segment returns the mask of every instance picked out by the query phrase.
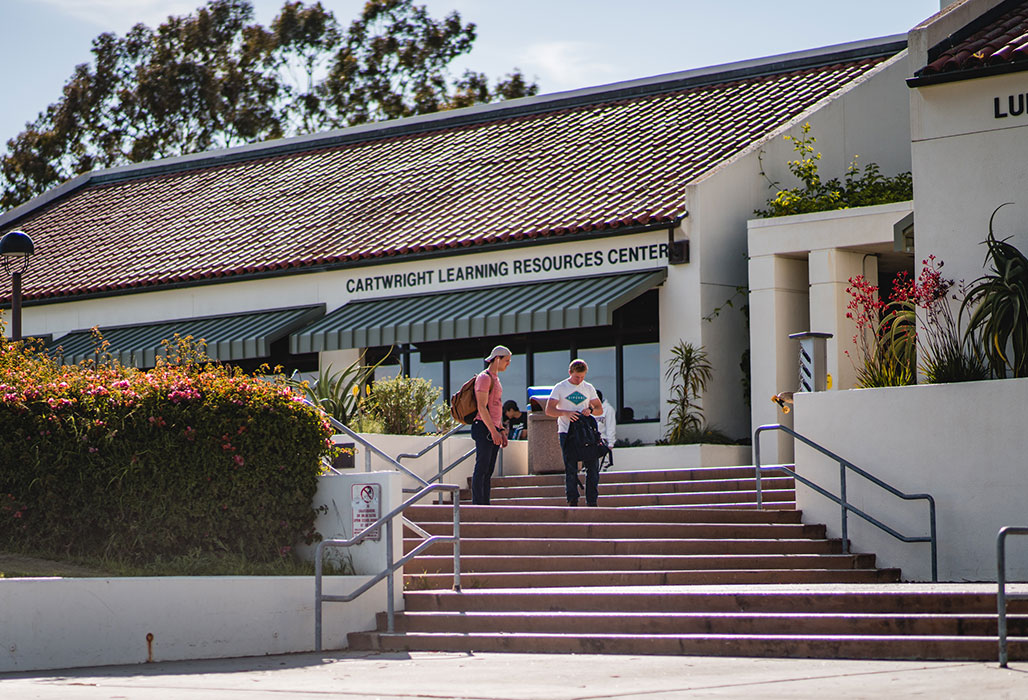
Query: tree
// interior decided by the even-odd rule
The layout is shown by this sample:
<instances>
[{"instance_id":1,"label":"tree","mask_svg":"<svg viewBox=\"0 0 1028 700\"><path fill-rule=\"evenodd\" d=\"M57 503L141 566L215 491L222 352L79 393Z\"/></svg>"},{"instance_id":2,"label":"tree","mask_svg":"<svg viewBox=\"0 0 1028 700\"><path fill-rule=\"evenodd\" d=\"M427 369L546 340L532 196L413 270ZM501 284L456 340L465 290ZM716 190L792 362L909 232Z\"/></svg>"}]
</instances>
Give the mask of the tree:
<instances>
[{"instance_id":1,"label":"tree","mask_svg":"<svg viewBox=\"0 0 1028 700\"><path fill-rule=\"evenodd\" d=\"M539 88L516 70L490 86L487 76L470 70L455 79L448 69L454 59L469 52L475 39L475 24L464 24L456 11L437 21L411 0L368 0L359 16L343 32L333 14L317 3L286 2L268 29L254 22L251 0L210 0L192 15L169 18L155 30L138 23L122 38L106 32L93 40L93 62L77 66L59 98L7 144L7 152L0 161L1 209L11 208L72 177L91 170L380 120L414 115L535 94Z\"/></svg>"}]
</instances>

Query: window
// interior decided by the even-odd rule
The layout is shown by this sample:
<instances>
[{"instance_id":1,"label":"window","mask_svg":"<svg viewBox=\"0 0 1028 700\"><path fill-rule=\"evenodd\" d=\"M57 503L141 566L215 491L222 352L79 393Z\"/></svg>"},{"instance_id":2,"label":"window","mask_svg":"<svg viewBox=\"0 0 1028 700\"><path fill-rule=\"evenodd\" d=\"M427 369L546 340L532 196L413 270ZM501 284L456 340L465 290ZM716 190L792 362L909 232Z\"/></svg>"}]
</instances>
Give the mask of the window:
<instances>
[{"instance_id":1,"label":"window","mask_svg":"<svg viewBox=\"0 0 1028 700\"><path fill-rule=\"evenodd\" d=\"M623 366L624 370L623 389L623 405L619 418L619 422L659 420L660 388L660 375L659 346L656 342L647 344L625 345L623 349Z\"/></svg>"},{"instance_id":2,"label":"window","mask_svg":"<svg viewBox=\"0 0 1028 700\"><path fill-rule=\"evenodd\" d=\"M512 364L501 376L504 400L515 400L522 406L527 405L527 385L552 385L567 378L569 361L579 356L589 364L588 382L604 393L605 398L618 412L619 422L659 421L661 376L658 347L659 327L657 291L651 290L615 312L613 325L518 335L431 342L395 349L388 360L409 362L410 375L426 378L442 389L440 400L446 400L469 378L484 368L483 359L496 344L507 345L513 352ZM382 357L389 349L377 348L368 353L370 358ZM381 376L393 375L399 370L395 365L387 370L383 369Z\"/></svg>"}]
</instances>

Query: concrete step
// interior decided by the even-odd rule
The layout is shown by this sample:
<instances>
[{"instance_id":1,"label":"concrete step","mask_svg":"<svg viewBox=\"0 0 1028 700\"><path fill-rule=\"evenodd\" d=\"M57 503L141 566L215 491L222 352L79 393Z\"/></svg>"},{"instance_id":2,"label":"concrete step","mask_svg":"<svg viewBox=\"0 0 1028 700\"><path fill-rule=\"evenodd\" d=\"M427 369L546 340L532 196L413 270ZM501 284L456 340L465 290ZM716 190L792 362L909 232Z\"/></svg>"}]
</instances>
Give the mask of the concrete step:
<instances>
[{"instance_id":1,"label":"concrete step","mask_svg":"<svg viewBox=\"0 0 1028 700\"><path fill-rule=\"evenodd\" d=\"M996 614L964 614L942 615L933 614L861 613L830 614L818 613L788 613L624 612L404 612L395 617L396 632L465 633L547 633L662 635L844 635L997 636L998 630ZM1028 616L1008 616L1008 637L1028 637ZM382 612L378 617L378 629L386 629L386 616Z\"/></svg>"},{"instance_id":2,"label":"concrete step","mask_svg":"<svg viewBox=\"0 0 1028 700\"><path fill-rule=\"evenodd\" d=\"M724 491L742 491L755 494L755 479L751 476L747 478L712 480L697 480L675 481L668 480L613 483L608 480L605 473L600 479L600 492L602 496L638 494L690 493L697 492L710 493ZM563 498L565 492L563 480L556 484L525 486L502 486L492 485L491 490L491 500L533 497L556 497ZM770 492L794 489L794 479L790 477L762 478L762 490Z\"/></svg>"},{"instance_id":3,"label":"concrete step","mask_svg":"<svg viewBox=\"0 0 1028 700\"><path fill-rule=\"evenodd\" d=\"M610 483L651 482L656 481L713 480L724 479L755 478L754 466L734 466L728 467L694 468L684 469L662 469L630 471L603 471L600 478ZM563 472L554 474L520 475L493 477L492 488L507 487L563 484L564 478ZM764 473L774 475L775 471Z\"/></svg>"},{"instance_id":4,"label":"concrete step","mask_svg":"<svg viewBox=\"0 0 1028 700\"><path fill-rule=\"evenodd\" d=\"M460 505L461 522L499 522L514 523L537 522L627 522L640 523L651 522L674 523L783 523L796 524L801 522L803 512L796 510L767 509L763 510L746 509L730 510L723 508L614 508L601 506L596 508L569 508L563 502L558 506L517 506L500 504L487 506ZM404 512L407 517L417 523L432 522L452 522L453 505L414 505Z\"/></svg>"},{"instance_id":5,"label":"concrete step","mask_svg":"<svg viewBox=\"0 0 1028 700\"><path fill-rule=\"evenodd\" d=\"M461 538L461 555L501 555L505 556L526 555L564 556L569 555L712 555L728 553L733 554L842 554L842 540L792 539L767 540L763 539L678 539L674 540L656 539L593 539ZM425 550L425 554L443 554L451 551L452 545L446 542L439 542ZM404 542L404 552L408 553L421 542L421 538L406 538Z\"/></svg>"},{"instance_id":6,"label":"concrete step","mask_svg":"<svg viewBox=\"0 0 1028 700\"><path fill-rule=\"evenodd\" d=\"M521 523L499 522L461 522L460 533L462 538L508 538L513 535L533 539L553 538L560 539L594 538L599 539L694 539L698 538L751 539L825 539L827 530L823 524L781 523L739 523L593 522L525 522ZM453 535L453 522L423 522L419 525L432 535Z\"/></svg>"},{"instance_id":7,"label":"concrete step","mask_svg":"<svg viewBox=\"0 0 1028 700\"><path fill-rule=\"evenodd\" d=\"M461 557L461 573L467 573L569 571L573 572L632 571L752 570L779 569L872 569L875 565L875 554L742 554L724 553L713 555L562 555L556 556L534 555L466 555L462 546ZM405 566L406 571L421 573L453 573L453 555L418 555Z\"/></svg>"},{"instance_id":8,"label":"concrete step","mask_svg":"<svg viewBox=\"0 0 1028 700\"><path fill-rule=\"evenodd\" d=\"M695 492L680 492L629 494L622 494L600 488L599 504L605 507L695 505L724 504L752 504L756 502L756 491L735 490ZM530 496L514 498L490 498L498 503L513 505L559 506L567 504L562 490L559 496ZM795 490L785 489L764 491L763 497L776 502L795 502ZM584 496L580 496L579 502L584 505Z\"/></svg>"},{"instance_id":9,"label":"concrete step","mask_svg":"<svg viewBox=\"0 0 1028 700\"><path fill-rule=\"evenodd\" d=\"M902 614L928 613L940 615L976 614L996 615L996 597L995 593L907 591L901 586L876 586L869 590L818 590L805 586L798 590L732 589L677 588L577 589L518 589L501 591L466 589L460 593L449 590L409 591L404 595L407 612L443 611L452 612L609 612L616 609L632 612L770 613L825 614L863 613ZM1009 600L1009 613L1023 616L1028 615L1028 600Z\"/></svg>"},{"instance_id":10,"label":"concrete step","mask_svg":"<svg viewBox=\"0 0 1028 700\"><path fill-rule=\"evenodd\" d=\"M849 635L812 636L796 635L692 634L655 635L639 634L515 634L495 633L356 633L350 635L350 648L383 651L404 651L427 650L458 652L589 653L655 655L685 655L857 659L941 660L994 661L997 653L996 637L980 636L921 636ZM1008 645L1011 660L1028 659L1028 639L1012 639Z\"/></svg>"},{"instance_id":11,"label":"concrete step","mask_svg":"<svg viewBox=\"0 0 1028 700\"><path fill-rule=\"evenodd\" d=\"M771 569L756 569L639 570L631 571L603 570L591 571L563 570L462 573L461 582L465 588L535 588L558 587L702 585L826 583L886 583L899 581L899 569L833 569L821 568L799 569ZM405 568L404 581L405 590L422 590L448 588L453 584L453 574L422 571L413 563Z\"/></svg>"}]
</instances>

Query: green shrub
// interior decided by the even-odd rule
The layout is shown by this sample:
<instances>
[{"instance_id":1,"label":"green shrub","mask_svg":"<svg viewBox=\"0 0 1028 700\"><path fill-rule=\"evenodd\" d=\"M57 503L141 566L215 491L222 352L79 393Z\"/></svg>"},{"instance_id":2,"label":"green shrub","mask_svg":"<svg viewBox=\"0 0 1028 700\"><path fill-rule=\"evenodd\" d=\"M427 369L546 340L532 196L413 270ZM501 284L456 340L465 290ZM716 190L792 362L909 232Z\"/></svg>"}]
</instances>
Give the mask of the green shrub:
<instances>
[{"instance_id":1,"label":"green shrub","mask_svg":"<svg viewBox=\"0 0 1028 700\"><path fill-rule=\"evenodd\" d=\"M378 380L373 383L368 401L368 409L372 416L380 420L385 433L401 435L425 435L428 415L442 391L430 381L419 377L399 376L393 378Z\"/></svg>"},{"instance_id":2,"label":"green shrub","mask_svg":"<svg viewBox=\"0 0 1028 700\"><path fill-rule=\"evenodd\" d=\"M757 216L768 218L821 211L833 210L912 200L912 174L908 172L889 177L882 175L877 164L871 163L862 169L853 161L848 168L843 182L835 178L823 182L817 167L822 155L813 147L817 139L809 134L811 128L808 122L802 126L802 136L796 137L786 135L784 139L793 141L798 158L787 163L790 172L802 182L802 187L782 189L777 182L769 180L771 188L777 190L776 194L768 200L768 209L754 211ZM767 177L762 168L761 174Z\"/></svg>"},{"instance_id":3,"label":"green shrub","mask_svg":"<svg viewBox=\"0 0 1028 700\"><path fill-rule=\"evenodd\" d=\"M64 367L15 343L0 339L0 538L0 547L20 551L32 550L148 561L207 552L239 555L257 562L284 556L299 540L313 541L313 501L322 456L332 431L318 411L304 404L284 383L265 381L208 361L186 341L171 346L168 359L146 373L111 362Z\"/></svg>"}]
</instances>

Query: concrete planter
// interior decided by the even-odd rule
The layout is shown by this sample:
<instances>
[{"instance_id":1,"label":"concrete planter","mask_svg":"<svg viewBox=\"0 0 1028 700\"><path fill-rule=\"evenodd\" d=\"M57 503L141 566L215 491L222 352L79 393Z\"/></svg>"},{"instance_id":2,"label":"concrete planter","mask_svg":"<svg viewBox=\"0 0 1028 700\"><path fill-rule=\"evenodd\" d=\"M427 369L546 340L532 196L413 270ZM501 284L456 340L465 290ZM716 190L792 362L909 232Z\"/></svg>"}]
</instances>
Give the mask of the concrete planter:
<instances>
[{"instance_id":1,"label":"concrete planter","mask_svg":"<svg viewBox=\"0 0 1028 700\"><path fill-rule=\"evenodd\" d=\"M731 445L696 444L692 445L655 445L619 448L614 448L614 471L627 471L650 470L668 468L689 468L746 465L752 464L751 448L747 446Z\"/></svg>"},{"instance_id":2,"label":"concrete planter","mask_svg":"<svg viewBox=\"0 0 1028 700\"><path fill-rule=\"evenodd\" d=\"M943 581L994 581L996 577L996 534L1003 525L1028 525L1024 502L1026 480L1024 407L1028 404L1028 378L990 381L796 394L795 430L906 493L931 493L937 504L939 578ZM856 517L849 517L849 535L856 551L876 552L880 566L901 566L904 579L928 580L930 576L928 544L903 544ZM848 495L852 503L905 535L928 535L928 509L925 503L901 501L855 475L848 478ZM839 465L806 448L796 448L797 471L838 495ZM839 537L840 513L838 506L797 483L797 504L810 522L827 522L830 536ZM1008 580L1028 579L1028 544L1015 537L1008 546Z\"/></svg>"},{"instance_id":3,"label":"concrete planter","mask_svg":"<svg viewBox=\"0 0 1028 700\"><path fill-rule=\"evenodd\" d=\"M102 579L0 579L0 672L25 671L191 659L225 658L310 651L314 649L314 585L311 577L151 577ZM345 648L348 632L374 629L376 613L385 607L385 581L350 604L325 604L324 613L325 649ZM326 577L325 593L348 594L368 579L362 577Z\"/></svg>"}]
</instances>

